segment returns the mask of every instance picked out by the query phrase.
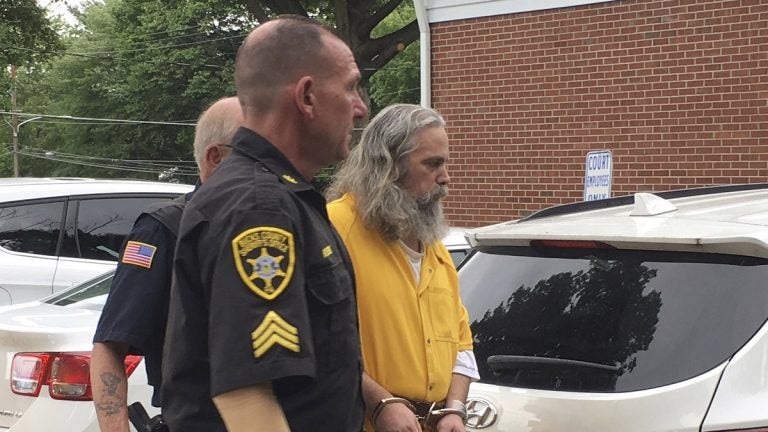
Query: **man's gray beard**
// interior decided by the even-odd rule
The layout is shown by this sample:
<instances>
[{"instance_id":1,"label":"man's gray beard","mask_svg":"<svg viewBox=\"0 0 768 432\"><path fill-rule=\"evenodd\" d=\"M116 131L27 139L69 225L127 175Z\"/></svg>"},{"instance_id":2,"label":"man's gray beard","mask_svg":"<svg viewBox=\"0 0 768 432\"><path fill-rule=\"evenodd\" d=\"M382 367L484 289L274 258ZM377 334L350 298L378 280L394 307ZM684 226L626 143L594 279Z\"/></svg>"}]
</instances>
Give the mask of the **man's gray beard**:
<instances>
[{"instance_id":1,"label":"man's gray beard","mask_svg":"<svg viewBox=\"0 0 768 432\"><path fill-rule=\"evenodd\" d=\"M442 239L448 231L448 226L444 219L442 200L448 193L447 186L438 186L427 195L419 198L414 198L396 183L386 193L388 197L379 201L375 213L377 217L371 217L367 222L378 230L386 238L390 240L406 239L419 241L424 245L430 245Z\"/></svg>"}]
</instances>

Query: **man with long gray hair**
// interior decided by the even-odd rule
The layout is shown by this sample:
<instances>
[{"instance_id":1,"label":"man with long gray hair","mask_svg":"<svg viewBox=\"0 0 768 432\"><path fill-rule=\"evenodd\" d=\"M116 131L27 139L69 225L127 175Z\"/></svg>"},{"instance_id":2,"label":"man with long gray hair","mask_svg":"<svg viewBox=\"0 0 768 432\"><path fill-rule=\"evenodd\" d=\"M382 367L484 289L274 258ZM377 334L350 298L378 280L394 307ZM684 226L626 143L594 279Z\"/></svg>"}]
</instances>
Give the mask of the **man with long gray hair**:
<instances>
[{"instance_id":1,"label":"man with long gray hair","mask_svg":"<svg viewBox=\"0 0 768 432\"><path fill-rule=\"evenodd\" d=\"M363 393L367 409L367 430L386 431L418 431L425 430L463 432L466 415L465 402L470 381L479 377L472 349L472 341L466 310L460 300L457 275L450 256L440 240L447 231L442 209L442 199L446 196L449 178L445 165L449 155L445 122L435 110L414 105L399 104L388 107L373 119L363 132L360 144L352 150L347 161L341 166L327 192L328 198L336 200L328 204L329 216L346 244L354 263L364 367Z\"/></svg>"}]
</instances>

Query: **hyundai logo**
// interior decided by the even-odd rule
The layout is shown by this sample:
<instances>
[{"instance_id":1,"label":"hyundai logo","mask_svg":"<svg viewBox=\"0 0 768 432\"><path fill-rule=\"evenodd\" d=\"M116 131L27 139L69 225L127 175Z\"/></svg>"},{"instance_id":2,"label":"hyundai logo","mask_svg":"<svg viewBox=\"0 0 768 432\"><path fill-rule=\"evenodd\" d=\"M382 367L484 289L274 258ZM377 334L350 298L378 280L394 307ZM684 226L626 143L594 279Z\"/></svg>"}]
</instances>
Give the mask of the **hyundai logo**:
<instances>
[{"instance_id":1,"label":"hyundai logo","mask_svg":"<svg viewBox=\"0 0 768 432\"><path fill-rule=\"evenodd\" d=\"M470 397L467 401L467 415L466 426L473 429L483 429L489 427L495 423L498 415L497 411L489 400L479 397Z\"/></svg>"}]
</instances>

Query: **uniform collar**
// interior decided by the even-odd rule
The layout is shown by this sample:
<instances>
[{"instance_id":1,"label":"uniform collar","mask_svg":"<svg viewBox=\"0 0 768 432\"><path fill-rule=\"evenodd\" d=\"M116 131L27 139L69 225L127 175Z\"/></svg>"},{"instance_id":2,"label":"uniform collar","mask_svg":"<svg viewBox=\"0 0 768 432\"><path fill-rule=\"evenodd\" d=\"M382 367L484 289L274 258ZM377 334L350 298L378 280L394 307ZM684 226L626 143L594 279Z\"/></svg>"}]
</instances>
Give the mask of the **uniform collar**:
<instances>
[{"instance_id":1,"label":"uniform collar","mask_svg":"<svg viewBox=\"0 0 768 432\"><path fill-rule=\"evenodd\" d=\"M305 180L292 164L273 144L257 133L247 128L241 127L234 136L233 141L233 148L237 151L252 159L259 161L270 171L292 190L297 191L315 190L313 186Z\"/></svg>"}]
</instances>

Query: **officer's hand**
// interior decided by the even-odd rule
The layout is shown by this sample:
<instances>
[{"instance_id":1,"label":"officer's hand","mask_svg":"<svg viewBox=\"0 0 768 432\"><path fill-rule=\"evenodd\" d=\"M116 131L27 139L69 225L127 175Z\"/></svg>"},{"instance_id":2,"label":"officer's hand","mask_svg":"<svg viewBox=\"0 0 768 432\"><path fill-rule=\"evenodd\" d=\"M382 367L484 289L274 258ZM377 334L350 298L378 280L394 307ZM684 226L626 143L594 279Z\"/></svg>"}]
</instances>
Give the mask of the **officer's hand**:
<instances>
[{"instance_id":1,"label":"officer's hand","mask_svg":"<svg viewBox=\"0 0 768 432\"><path fill-rule=\"evenodd\" d=\"M466 432L466 430L463 419L459 415L455 414L448 414L439 420L436 426L436 432Z\"/></svg>"},{"instance_id":2,"label":"officer's hand","mask_svg":"<svg viewBox=\"0 0 768 432\"><path fill-rule=\"evenodd\" d=\"M421 428L416 416L406 405L398 403L395 403L384 406L376 421L375 427L377 432L421 432Z\"/></svg>"}]
</instances>

